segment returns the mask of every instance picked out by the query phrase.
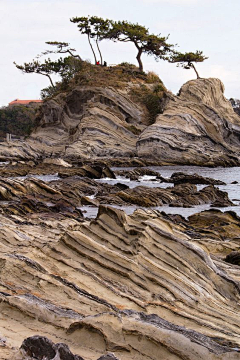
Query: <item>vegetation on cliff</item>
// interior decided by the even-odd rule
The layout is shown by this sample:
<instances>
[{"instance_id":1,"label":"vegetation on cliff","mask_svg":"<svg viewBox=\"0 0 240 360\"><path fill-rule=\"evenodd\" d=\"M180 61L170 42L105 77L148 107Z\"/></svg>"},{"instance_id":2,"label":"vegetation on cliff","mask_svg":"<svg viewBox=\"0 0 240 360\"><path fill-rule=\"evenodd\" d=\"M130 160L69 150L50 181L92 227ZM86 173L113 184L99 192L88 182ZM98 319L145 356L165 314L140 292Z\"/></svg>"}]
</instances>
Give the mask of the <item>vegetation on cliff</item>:
<instances>
[{"instance_id":1,"label":"vegetation on cliff","mask_svg":"<svg viewBox=\"0 0 240 360\"><path fill-rule=\"evenodd\" d=\"M110 20L107 19L105 20L99 17L95 16L91 16L86 17L75 17L69 20L72 21L70 22L76 23L81 34L85 34L87 35L89 44L94 57L95 63L96 65L97 61L97 56L94 50L94 48L91 42L91 39L95 39L96 44L100 57L101 61L101 65L103 65L103 60L102 53L99 46L99 41L103 39L107 34L110 28L111 24Z\"/></svg>"},{"instance_id":2,"label":"vegetation on cliff","mask_svg":"<svg viewBox=\"0 0 240 360\"><path fill-rule=\"evenodd\" d=\"M83 34L87 34L88 36L89 43L93 52L95 63L97 63L97 58L89 38L95 38L97 47L101 58L101 64L103 64L102 55L99 48L99 41L106 39L123 42L132 42L137 49L137 54L136 58L138 62L140 71L143 71L143 65L141 57L143 53L154 56L156 60L162 59L167 60L167 55L173 51L173 45L167 43L168 37L166 37L159 35L150 34L148 29L144 26L137 24L139 23L134 24L127 21L115 21L107 19L106 20L94 16L90 17L76 17L69 20L72 22L78 24L79 31Z\"/></svg>"},{"instance_id":3,"label":"vegetation on cliff","mask_svg":"<svg viewBox=\"0 0 240 360\"><path fill-rule=\"evenodd\" d=\"M125 21L115 21L94 16L89 17L76 17L71 19L71 22L76 23L81 34L87 35L88 40L94 56L94 64L84 61L67 42L51 41L46 42L51 48L44 51L39 55L33 61L19 65L15 63L16 67L24 73L36 73L48 77L51 85L41 90L41 95L42 99L49 99L54 97L61 93L66 94L71 91L76 87L82 87L87 86L119 89L124 91L134 103L139 104L145 116L145 125L150 125L154 123L157 115L161 114L163 110L164 96L166 89L162 82L156 74L143 72L142 54L154 56L155 60L166 60L170 62L176 62L188 69L193 68L199 78L199 76L193 63L205 61L206 57L200 52L182 54L174 50L174 46L167 42L168 38L160 35L151 34L147 28L137 23L135 24ZM138 67L125 62L115 66L108 66L104 60L98 43L104 40L110 40L124 42L132 42L137 49L137 55ZM51 55L49 54L59 54L67 55L56 60L46 59L40 62L39 57ZM139 134L140 129L128 124L127 127L135 136ZM92 40L94 40L101 60L101 64L97 59ZM58 75L60 79L55 83L53 82L52 75Z\"/></svg>"},{"instance_id":4,"label":"vegetation on cliff","mask_svg":"<svg viewBox=\"0 0 240 360\"><path fill-rule=\"evenodd\" d=\"M69 84L74 79L75 84L90 84L94 77L94 86L100 86L97 84L112 86L117 86L123 81L130 81L129 74L134 78L139 78L148 76L143 73L142 53L153 56L157 61L161 59L171 62L177 62L186 69L193 68L199 78L199 76L193 63L203 61L207 59L200 50L195 53L191 52L183 54L174 50L174 45L167 42L169 36L165 37L160 34L159 35L151 34L147 28L137 23L134 24L127 21L115 21L94 16L89 17L74 17L69 21L76 23L81 34L87 35L88 39L94 58L94 65L92 66L83 61L79 54L75 54L76 49L71 48L69 42L49 41L45 43L49 45L54 49L44 51L31 62L21 65L14 63L18 69L25 73L36 73L48 77L51 86L43 89L41 94L43 99L50 97L62 91L67 90ZM107 64L104 60L98 43L103 40L111 40L115 42L132 42L137 49L138 73L135 66L130 67L126 66L123 72L117 65L117 69L113 71L112 67L108 68ZM40 56L59 53L69 55L56 60L46 59L42 62L38 61ZM92 43L94 38L101 61L97 61L97 56ZM60 76L60 82L54 84L51 75L56 74ZM105 77L103 82L102 74L106 75L105 71L108 71L108 76L111 72L111 77L110 81ZM101 67L107 68L102 70ZM95 65L102 65L96 67Z\"/></svg>"},{"instance_id":5,"label":"vegetation on cliff","mask_svg":"<svg viewBox=\"0 0 240 360\"><path fill-rule=\"evenodd\" d=\"M43 52L42 53L39 57L42 55L55 54L59 53L62 54L68 54L80 60L82 60L80 56L75 54L76 50L70 47L70 44L65 42L49 41L45 43L52 46L56 48L53 50L47 50Z\"/></svg>"},{"instance_id":6,"label":"vegetation on cliff","mask_svg":"<svg viewBox=\"0 0 240 360\"><path fill-rule=\"evenodd\" d=\"M205 56L204 56L202 51L196 51L195 53L193 52L182 53L178 52L175 53L170 56L169 61L173 63L177 63L177 66L180 66L187 70L192 68L195 72L198 79L200 78L199 74L194 64L195 63L203 62L204 60L209 59Z\"/></svg>"},{"instance_id":7,"label":"vegetation on cliff","mask_svg":"<svg viewBox=\"0 0 240 360\"><path fill-rule=\"evenodd\" d=\"M7 132L17 136L25 136L30 134L33 129L36 125L36 107L27 106L21 105L17 105L19 106L6 107L0 108L0 139L5 139Z\"/></svg>"},{"instance_id":8,"label":"vegetation on cliff","mask_svg":"<svg viewBox=\"0 0 240 360\"><path fill-rule=\"evenodd\" d=\"M113 67L106 67L96 66L86 62L81 62L79 70L73 77L56 84L54 90L50 85L50 87L42 90L42 98L49 98L63 92L69 92L78 86L105 87L109 87L120 90L126 91L133 102L140 104L145 110L145 115L148 120L149 125L155 121L156 116L162 112L162 100L167 90L158 75L153 72L146 73L140 71L135 65L127 63L122 63ZM137 134L136 129L132 127L129 130Z\"/></svg>"}]
</instances>

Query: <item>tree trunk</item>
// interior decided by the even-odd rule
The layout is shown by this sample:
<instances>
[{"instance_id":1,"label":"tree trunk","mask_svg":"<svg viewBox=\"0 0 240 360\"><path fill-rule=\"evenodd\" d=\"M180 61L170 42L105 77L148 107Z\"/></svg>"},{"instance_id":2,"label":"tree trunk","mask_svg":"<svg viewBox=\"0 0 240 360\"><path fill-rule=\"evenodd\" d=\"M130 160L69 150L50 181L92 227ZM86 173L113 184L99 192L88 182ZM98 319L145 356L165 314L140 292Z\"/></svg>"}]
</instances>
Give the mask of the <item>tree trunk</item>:
<instances>
[{"instance_id":1,"label":"tree trunk","mask_svg":"<svg viewBox=\"0 0 240 360\"><path fill-rule=\"evenodd\" d=\"M103 65L103 60L101 52L99 47L98 40L96 40L96 44L100 55L101 65Z\"/></svg>"},{"instance_id":2,"label":"tree trunk","mask_svg":"<svg viewBox=\"0 0 240 360\"><path fill-rule=\"evenodd\" d=\"M78 55L73 54L70 50L68 50L69 54L74 57L80 59L78 60L83 61L81 57Z\"/></svg>"},{"instance_id":3,"label":"tree trunk","mask_svg":"<svg viewBox=\"0 0 240 360\"><path fill-rule=\"evenodd\" d=\"M97 62L97 60L96 55L94 51L93 47L90 41L90 35L88 32L88 38L89 44L93 53L95 61L95 65Z\"/></svg>"},{"instance_id":4,"label":"tree trunk","mask_svg":"<svg viewBox=\"0 0 240 360\"><path fill-rule=\"evenodd\" d=\"M49 74L45 74L41 72L38 72L38 74L40 74L48 77L48 78L50 82L52 87L55 87L51 78Z\"/></svg>"},{"instance_id":5,"label":"tree trunk","mask_svg":"<svg viewBox=\"0 0 240 360\"><path fill-rule=\"evenodd\" d=\"M193 63L191 63L191 66L194 70L197 76L197 79L200 79L200 77Z\"/></svg>"},{"instance_id":6,"label":"tree trunk","mask_svg":"<svg viewBox=\"0 0 240 360\"><path fill-rule=\"evenodd\" d=\"M143 65L141 60L142 50L141 48L138 48L138 53L136 58L138 62L139 66L139 70L142 71L143 71Z\"/></svg>"},{"instance_id":7,"label":"tree trunk","mask_svg":"<svg viewBox=\"0 0 240 360\"><path fill-rule=\"evenodd\" d=\"M49 79L52 87L54 87L53 81L52 80L49 74L46 74L46 75Z\"/></svg>"},{"instance_id":8,"label":"tree trunk","mask_svg":"<svg viewBox=\"0 0 240 360\"><path fill-rule=\"evenodd\" d=\"M78 55L73 54L71 51L72 50L66 50L64 51L60 51L57 53L69 53L72 57L77 58L81 61L83 61L82 58Z\"/></svg>"}]
</instances>

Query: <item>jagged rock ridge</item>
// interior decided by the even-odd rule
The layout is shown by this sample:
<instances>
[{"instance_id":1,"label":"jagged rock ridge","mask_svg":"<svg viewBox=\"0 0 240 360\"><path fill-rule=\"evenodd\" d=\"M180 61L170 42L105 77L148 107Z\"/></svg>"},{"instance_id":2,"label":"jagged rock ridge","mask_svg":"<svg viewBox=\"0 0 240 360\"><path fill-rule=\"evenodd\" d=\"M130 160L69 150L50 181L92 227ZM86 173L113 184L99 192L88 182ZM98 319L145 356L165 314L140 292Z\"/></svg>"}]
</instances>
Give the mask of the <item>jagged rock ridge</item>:
<instances>
[{"instance_id":1,"label":"jagged rock ridge","mask_svg":"<svg viewBox=\"0 0 240 360\"><path fill-rule=\"evenodd\" d=\"M6 358L26 359L16 350L26 337L37 335L47 337L55 343L67 343L72 353L87 359L95 360L104 354L111 352L119 359L159 360L161 358L172 360L183 359L194 360L207 359L211 360L238 359L240 342L238 302L240 295L239 276L231 264L226 264L219 258L211 258L206 249L210 246L211 230L207 235L191 234L191 226L175 222L157 212L140 210L128 217L123 211L101 206L97 218L91 222L80 223L77 219L59 219L37 215L28 217L14 216L10 218L0 215L2 225L0 229L1 242L0 253L0 316L1 334L3 339L2 352ZM230 227L239 224L239 219L229 216L223 217ZM234 238L228 238L227 246L236 249L237 243ZM217 233L213 229L213 237Z\"/></svg>"}]
</instances>

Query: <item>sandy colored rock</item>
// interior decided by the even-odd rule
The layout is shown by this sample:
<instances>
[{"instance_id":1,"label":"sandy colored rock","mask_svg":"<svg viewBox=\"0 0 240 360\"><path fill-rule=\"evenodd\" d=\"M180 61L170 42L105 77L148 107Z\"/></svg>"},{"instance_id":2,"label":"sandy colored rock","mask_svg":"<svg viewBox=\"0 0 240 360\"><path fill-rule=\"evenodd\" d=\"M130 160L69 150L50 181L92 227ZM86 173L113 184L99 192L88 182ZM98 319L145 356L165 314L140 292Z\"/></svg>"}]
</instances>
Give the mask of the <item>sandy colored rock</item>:
<instances>
[{"instance_id":1,"label":"sandy colored rock","mask_svg":"<svg viewBox=\"0 0 240 360\"><path fill-rule=\"evenodd\" d=\"M55 159L56 158L46 158L44 159L43 160L43 164L53 164L59 166L65 167L67 168L72 167L72 165L64 160L59 158Z\"/></svg>"},{"instance_id":2,"label":"sandy colored rock","mask_svg":"<svg viewBox=\"0 0 240 360\"><path fill-rule=\"evenodd\" d=\"M206 247L211 229L209 223L209 233L199 237L190 232L192 226L186 222L175 222L156 211L137 210L131 217L114 208L101 206L97 218L90 222L81 223L77 219L42 217L0 216L1 225L0 230L0 309L1 313L0 322L4 358L23 360L18 350L25 339L36 335L45 337L54 343L65 343L73 354L80 356L85 360L97 360L102 356L111 353L118 359L135 360L162 359L216 360L239 359L240 340L238 304L240 300L240 287L234 265L224 262L221 257L211 256ZM239 218L228 217L228 229L239 225ZM221 244L225 247L224 238Z\"/></svg>"},{"instance_id":3,"label":"sandy colored rock","mask_svg":"<svg viewBox=\"0 0 240 360\"><path fill-rule=\"evenodd\" d=\"M202 79L192 80L183 85L178 96L169 95L163 114L158 116L154 124L146 128L141 134L137 143L138 156L142 157L160 159L163 161L174 164L215 165L230 165L237 164L239 160L239 144L240 118L234 111L229 101L227 101L223 94L224 89L223 85L219 79L209 78L211 79Z\"/></svg>"},{"instance_id":4,"label":"sandy colored rock","mask_svg":"<svg viewBox=\"0 0 240 360\"><path fill-rule=\"evenodd\" d=\"M117 158L128 159L134 158L141 163L141 158L145 163L199 165L218 166L231 166L239 164L240 157L239 146L240 118L234 111L231 104L223 95L224 90L223 85L219 79L211 78L192 80L183 85L178 96L166 91L165 96L159 100L162 109L150 126L149 114L139 99L134 99L131 92L133 88L139 89L143 83L145 87L152 89L154 85L142 82L129 82L124 84L122 88L110 86L77 86L67 93L62 93L42 104L38 118L38 126L26 141L2 143L0 147L0 159L4 160L9 159L35 160L41 158L63 158L67 161Z\"/></svg>"},{"instance_id":5,"label":"sandy colored rock","mask_svg":"<svg viewBox=\"0 0 240 360\"><path fill-rule=\"evenodd\" d=\"M141 129L145 128L143 121L144 114L141 107L131 101L130 97L113 88L77 87L66 95L64 99L60 96L43 104L40 125L31 138L53 146L52 151L55 152L55 147L59 148L66 157L74 157L78 156L86 159L90 158L106 156L134 156L136 152L136 146L137 136L130 130L129 125L135 125Z\"/></svg>"}]
</instances>

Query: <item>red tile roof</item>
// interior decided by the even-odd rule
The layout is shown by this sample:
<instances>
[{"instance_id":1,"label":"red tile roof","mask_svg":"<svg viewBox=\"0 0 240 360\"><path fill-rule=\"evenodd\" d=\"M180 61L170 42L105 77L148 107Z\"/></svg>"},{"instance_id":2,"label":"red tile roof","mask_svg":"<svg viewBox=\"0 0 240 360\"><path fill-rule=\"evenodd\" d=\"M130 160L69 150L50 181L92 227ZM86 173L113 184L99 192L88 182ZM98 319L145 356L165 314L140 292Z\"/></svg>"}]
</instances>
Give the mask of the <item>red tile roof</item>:
<instances>
[{"instance_id":1,"label":"red tile roof","mask_svg":"<svg viewBox=\"0 0 240 360\"><path fill-rule=\"evenodd\" d=\"M26 105L33 102L34 103L40 103L43 101L41 100L22 100L16 99L14 100L8 104L10 105L21 104Z\"/></svg>"}]
</instances>

